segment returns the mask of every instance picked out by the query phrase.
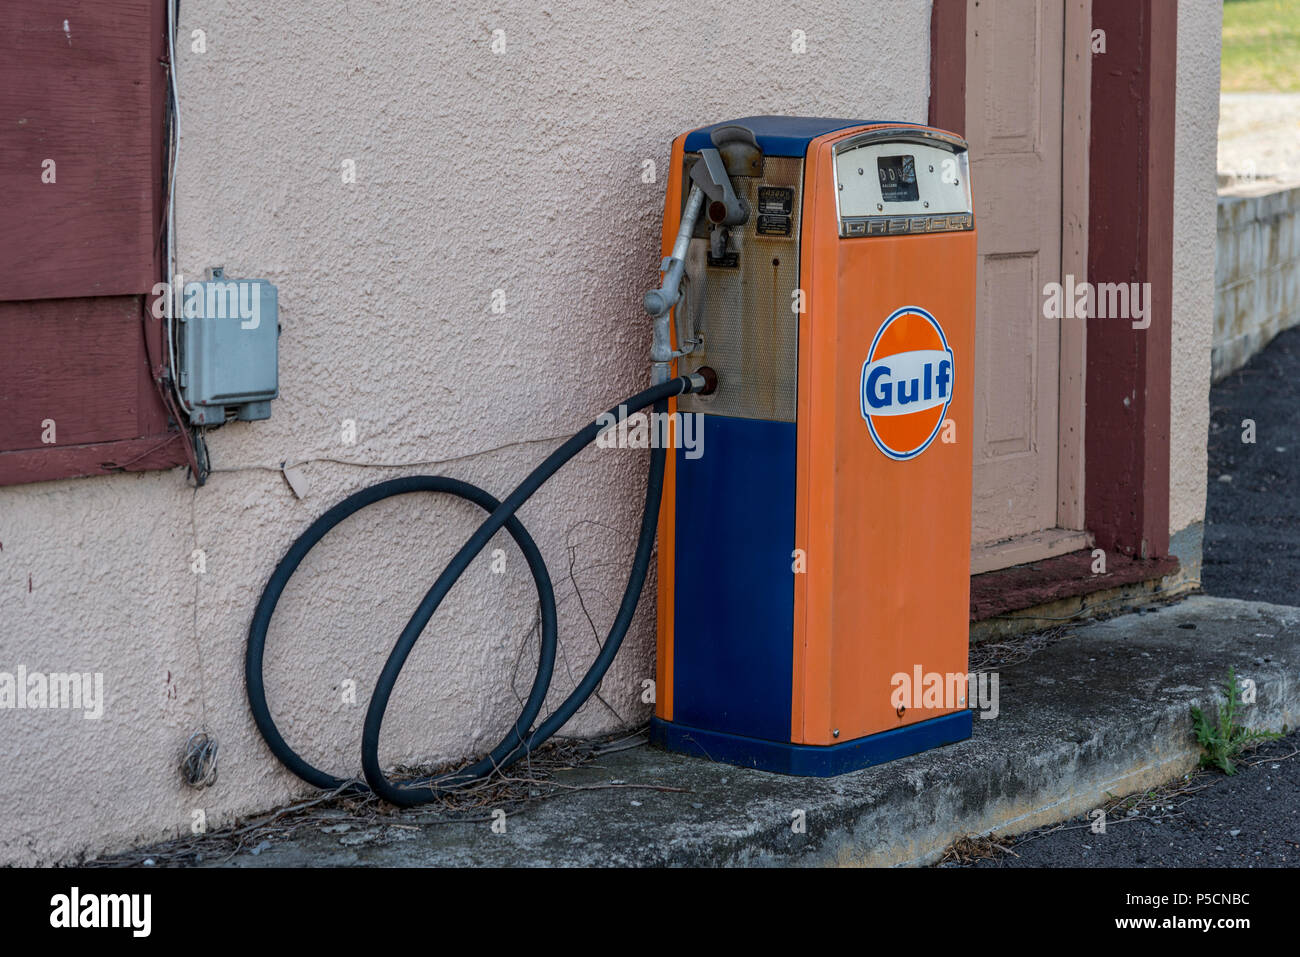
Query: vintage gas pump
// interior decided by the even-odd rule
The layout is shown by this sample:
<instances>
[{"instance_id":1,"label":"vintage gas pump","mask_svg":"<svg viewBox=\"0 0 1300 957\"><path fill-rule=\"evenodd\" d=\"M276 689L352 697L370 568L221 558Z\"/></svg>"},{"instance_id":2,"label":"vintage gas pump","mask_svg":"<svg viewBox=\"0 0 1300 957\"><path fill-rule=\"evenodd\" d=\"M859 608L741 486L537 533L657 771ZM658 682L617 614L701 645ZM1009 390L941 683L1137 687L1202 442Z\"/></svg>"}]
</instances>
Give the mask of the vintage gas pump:
<instances>
[{"instance_id":1,"label":"vintage gas pump","mask_svg":"<svg viewBox=\"0 0 1300 957\"><path fill-rule=\"evenodd\" d=\"M666 203L662 286L643 297L653 321L651 386L590 421L502 497L447 475L410 475L359 489L319 516L287 550L262 591L249 628L244 677L252 716L273 755L304 781L342 793L371 791L400 806L428 802L508 768L558 732L598 687L629 630L659 537L659 692L651 737L670 748L760 768L809 775L832 774L967 737L971 726L965 691L969 550L975 237L965 144L956 136L920 126L802 118L756 117L694 131L675 140ZM280 596L309 551L338 524L370 505L397 496L430 492L467 499L487 513L481 525L437 576L392 647L367 704L361 744L363 783L314 767L284 739L271 714L263 674L266 638ZM541 626L536 678L517 719L490 754L451 772L394 781L379 760L380 732L405 661L448 592L501 529L522 551L537 589ZM674 413L700 415L708 437L703 454L652 444L642 521L626 588L601 651L562 703L543 717L558 645L555 593L541 552L515 514L540 486L599 436L644 408L671 427ZM911 695L894 684L900 675L912 682Z\"/></svg>"},{"instance_id":2,"label":"vintage gas pump","mask_svg":"<svg viewBox=\"0 0 1300 957\"><path fill-rule=\"evenodd\" d=\"M704 455L669 454L659 523L658 681L652 740L665 747L741 765L800 775L832 775L969 737L967 673L976 242L966 143L952 134L919 125L790 117L752 117L695 130L674 140L664 222L666 289L681 288L654 359L675 361L678 374L716 374L717 391L673 398L672 411L703 416ZM658 315L665 303L647 296L647 309Z\"/></svg>"}]
</instances>

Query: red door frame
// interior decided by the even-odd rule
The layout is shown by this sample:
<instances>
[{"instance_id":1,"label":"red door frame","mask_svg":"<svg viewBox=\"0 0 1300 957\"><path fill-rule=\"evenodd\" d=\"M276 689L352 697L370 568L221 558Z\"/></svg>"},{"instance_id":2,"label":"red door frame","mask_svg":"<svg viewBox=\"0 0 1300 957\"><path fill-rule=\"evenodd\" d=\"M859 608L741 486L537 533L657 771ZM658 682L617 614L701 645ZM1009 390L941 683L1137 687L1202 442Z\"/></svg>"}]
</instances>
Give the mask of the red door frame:
<instances>
[{"instance_id":1,"label":"red door frame","mask_svg":"<svg viewBox=\"0 0 1300 957\"><path fill-rule=\"evenodd\" d=\"M1106 53L1094 55L1091 88L1088 273L1093 282L1151 282L1151 324L1142 331L1119 319L1087 319L1085 418L1085 522L1100 548L1138 559L1160 559L1169 556L1170 405L1172 296L1174 110L1176 85L1177 0L1092 0L1092 28L1106 31ZM967 0L934 0L932 9L929 123L959 133L965 130ZM1168 574L1169 561L1153 563L1159 574Z\"/></svg>"}]
</instances>

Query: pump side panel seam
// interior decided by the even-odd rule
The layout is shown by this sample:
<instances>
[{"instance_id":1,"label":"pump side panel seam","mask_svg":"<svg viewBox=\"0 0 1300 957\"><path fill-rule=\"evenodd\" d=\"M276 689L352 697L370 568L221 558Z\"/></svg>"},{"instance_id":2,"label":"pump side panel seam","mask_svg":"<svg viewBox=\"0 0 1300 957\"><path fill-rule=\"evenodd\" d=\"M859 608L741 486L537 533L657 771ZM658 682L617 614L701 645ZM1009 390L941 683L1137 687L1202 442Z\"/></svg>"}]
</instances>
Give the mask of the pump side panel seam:
<instances>
[{"instance_id":1,"label":"pump side panel seam","mask_svg":"<svg viewBox=\"0 0 1300 957\"><path fill-rule=\"evenodd\" d=\"M676 541L676 456L670 453L666 459L666 468L658 529L657 572L657 627L655 713L660 719L672 721L674 709L674 671L675 641L674 628ZM662 240L662 256L671 254L681 217L682 197L680 179L675 173L669 177L666 190ZM669 169L675 171L682 169L685 140L688 134L683 133L674 139L670 153ZM676 341L676 331L672 324L676 312L675 308L669 315L673 341ZM677 398L669 399L669 414L677 412ZM675 360L672 367L673 376L679 374Z\"/></svg>"}]
</instances>

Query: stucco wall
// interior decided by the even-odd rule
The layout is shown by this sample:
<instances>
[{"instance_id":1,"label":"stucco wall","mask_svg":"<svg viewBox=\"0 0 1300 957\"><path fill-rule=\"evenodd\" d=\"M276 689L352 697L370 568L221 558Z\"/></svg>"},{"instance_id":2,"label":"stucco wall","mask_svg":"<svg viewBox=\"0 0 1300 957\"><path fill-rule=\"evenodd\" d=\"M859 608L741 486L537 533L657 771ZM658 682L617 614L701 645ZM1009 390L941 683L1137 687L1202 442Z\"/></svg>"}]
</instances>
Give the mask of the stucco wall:
<instances>
[{"instance_id":1,"label":"stucco wall","mask_svg":"<svg viewBox=\"0 0 1300 957\"><path fill-rule=\"evenodd\" d=\"M348 492L394 475L444 471L502 493L589 416L646 382L650 330L638 298L655 281L666 161L672 136L700 123L763 112L925 120L928 91L928 1L825 2L780 8L754 0L638 6L587 1L557 6L414 2L331 4L216 0L183 6L178 57L184 130L178 197L180 268L190 278L217 264L232 277L266 277L280 286L282 392L269 422L230 425L209 434L215 472L206 488L188 489L180 472L116 476L0 490L5 669L103 671L108 701L102 721L54 711L7 712L0 747L0 862L48 861L187 831L198 808L212 827L305 789L271 758L246 713L242 653L251 610L276 560L311 520ZM272 627L266 682L285 736L313 762L340 773L358 772L360 726L370 686L401 626L436 572L476 524L472 506L409 496L349 520L315 551L288 590ZM532 675L532 586L518 554L506 539L507 574L493 575L485 553L431 625L398 684L381 754L387 763L454 758L490 746L514 718ZM561 647L552 705L580 678L597 647L567 571L570 565L602 639L627 572L643 488L644 453L589 449L520 513L551 565L561 606ZM653 602L647 601L600 694L567 729L589 734L645 719L640 682L653 674ZM204 727L220 741L220 781L201 793L182 786L175 767L185 737ZM282 461L302 462L310 491L298 501L277 470ZM341 443L342 420L356 420L356 444ZM206 573L191 573L192 549L206 550ZM791 53L791 31L806 31L807 52ZM188 49L194 29L206 31L206 53ZM342 681L355 680L358 704L344 704ZM356 161L356 184L340 182L345 159ZM489 309L495 289L505 290L504 316ZM645 159L659 165L655 183L641 182ZM496 29L504 30L505 54L490 49Z\"/></svg>"},{"instance_id":2,"label":"stucco wall","mask_svg":"<svg viewBox=\"0 0 1300 957\"><path fill-rule=\"evenodd\" d=\"M1178 54L1174 157L1173 301L1170 468L1170 532L1175 533L1203 520L1206 490L1206 447L1209 418L1210 349L1214 323L1216 156L1222 4L1219 0L1183 0L1178 6Z\"/></svg>"}]
</instances>

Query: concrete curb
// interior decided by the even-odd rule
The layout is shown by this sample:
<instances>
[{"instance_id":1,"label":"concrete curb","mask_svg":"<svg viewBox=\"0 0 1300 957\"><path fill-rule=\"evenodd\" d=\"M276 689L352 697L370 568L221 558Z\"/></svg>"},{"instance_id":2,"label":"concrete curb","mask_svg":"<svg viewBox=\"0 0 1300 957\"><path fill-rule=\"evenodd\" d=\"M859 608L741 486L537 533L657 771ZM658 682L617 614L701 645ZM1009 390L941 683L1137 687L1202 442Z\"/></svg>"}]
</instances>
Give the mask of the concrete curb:
<instances>
[{"instance_id":1,"label":"concrete curb","mask_svg":"<svg viewBox=\"0 0 1300 957\"><path fill-rule=\"evenodd\" d=\"M956 837L988 833L1013 834L1086 813L1108 799L1168 782L1192 768L1200 754L1191 736L1190 706L1208 704L1229 666L1256 683L1257 704L1245 711L1246 724L1278 730L1300 724L1300 608L1197 596L1176 604L1081 626L1024 661L999 670L1000 716L978 721L969 741L834 779L797 779L723 766L640 746L562 776L565 783L584 785L618 782L687 788L683 793L613 787L545 801L508 820L507 834L494 834L487 824L423 825L416 829L376 826L347 840L312 830L254 856L244 853L229 862L237 866L622 865L918 865L933 862ZM804 811L806 832L796 834L790 825L796 810Z\"/></svg>"}]
</instances>

